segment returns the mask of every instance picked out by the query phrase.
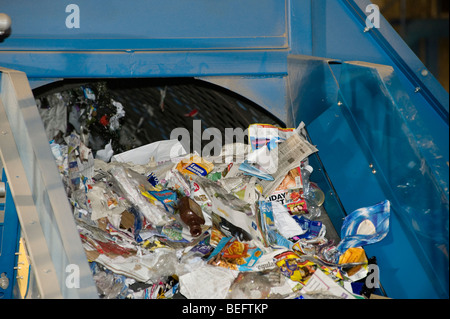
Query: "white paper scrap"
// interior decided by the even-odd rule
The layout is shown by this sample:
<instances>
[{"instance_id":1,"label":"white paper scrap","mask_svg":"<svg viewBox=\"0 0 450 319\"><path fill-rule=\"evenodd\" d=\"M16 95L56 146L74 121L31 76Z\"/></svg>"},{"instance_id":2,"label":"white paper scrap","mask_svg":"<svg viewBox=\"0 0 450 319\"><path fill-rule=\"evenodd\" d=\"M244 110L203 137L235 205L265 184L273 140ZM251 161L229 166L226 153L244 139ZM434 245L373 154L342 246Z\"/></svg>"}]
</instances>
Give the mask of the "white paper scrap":
<instances>
[{"instance_id":1,"label":"white paper scrap","mask_svg":"<svg viewBox=\"0 0 450 319\"><path fill-rule=\"evenodd\" d=\"M192 272L183 275L179 277L180 287L180 291L187 299L224 299L228 293L230 287L237 276L238 272L226 268L206 265L206 266L198 268Z\"/></svg>"},{"instance_id":2,"label":"white paper scrap","mask_svg":"<svg viewBox=\"0 0 450 319\"><path fill-rule=\"evenodd\" d=\"M356 299L352 294L340 286L330 278L322 271L319 269L317 269L309 280L305 287L302 288L301 292L308 293L321 292L327 292L338 297L345 299Z\"/></svg>"},{"instance_id":3,"label":"white paper scrap","mask_svg":"<svg viewBox=\"0 0 450 319\"><path fill-rule=\"evenodd\" d=\"M169 161L174 161L186 155L187 153L182 144L176 139L172 140L165 140L156 142L139 147L113 156L111 161L115 161L124 163L128 163L130 162L136 165L144 165L148 163L152 157L157 163L161 163Z\"/></svg>"}]
</instances>

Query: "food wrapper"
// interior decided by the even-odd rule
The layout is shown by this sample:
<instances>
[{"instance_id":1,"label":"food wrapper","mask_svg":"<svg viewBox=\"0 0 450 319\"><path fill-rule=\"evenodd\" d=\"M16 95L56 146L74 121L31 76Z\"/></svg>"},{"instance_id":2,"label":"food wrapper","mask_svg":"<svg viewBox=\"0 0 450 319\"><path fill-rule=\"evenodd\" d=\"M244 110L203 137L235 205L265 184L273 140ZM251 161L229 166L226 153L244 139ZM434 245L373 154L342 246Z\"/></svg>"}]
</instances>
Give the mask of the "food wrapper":
<instances>
[{"instance_id":1,"label":"food wrapper","mask_svg":"<svg viewBox=\"0 0 450 319\"><path fill-rule=\"evenodd\" d=\"M287 251L282 253L275 256L274 260L276 264L279 268L282 274L290 279L301 283L306 284L317 268L316 264L310 261L302 261L293 251Z\"/></svg>"},{"instance_id":2,"label":"food wrapper","mask_svg":"<svg viewBox=\"0 0 450 319\"><path fill-rule=\"evenodd\" d=\"M222 267L234 270L243 271L252 271L256 263L263 254L263 251L259 248L253 245L253 241L243 242L234 237L223 237L218 244L207 260L208 264Z\"/></svg>"},{"instance_id":3,"label":"food wrapper","mask_svg":"<svg viewBox=\"0 0 450 319\"><path fill-rule=\"evenodd\" d=\"M211 237L212 236L208 235L191 248L188 253L190 257L191 256L193 255L202 257L206 256L211 253L214 249L214 246L211 245Z\"/></svg>"},{"instance_id":4,"label":"food wrapper","mask_svg":"<svg viewBox=\"0 0 450 319\"><path fill-rule=\"evenodd\" d=\"M222 238L227 237L214 225L211 229L210 241L210 245L215 248L216 248Z\"/></svg>"},{"instance_id":5,"label":"food wrapper","mask_svg":"<svg viewBox=\"0 0 450 319\"><path fill-rule=\"evenodd\" d=\"M177 195L176 192L169 190L164 190L162 191L142 191L142 193L152 204L157 205L157 203L159 203L163 205L167 212L168 211L173 212L177 199Z\"/></svg>"},{"instance_id":6,"label":"food wrapper","mask_svg":"<svg viewBox=\"0 0 450 319\"><path fill-rule=\"evenodd\" d=\"M183 236L183 226L180 222L174 221L163 226L161 230L160 236L165 238L172 242L177 242L186 243L190 242Z\"/></svg>"},{"instance_id":7,"label":"food wrapper","mask_svg":"<svg viewBox=\"0 0 450 319\"><path fill-rule=\"evenodd\" d=\"M181 160L176 167L178 171L184 175L186 174L191 175L206 176L214 169L214 164L197 155L193 155L188 158Z\"/></svg>"}]
</instances>

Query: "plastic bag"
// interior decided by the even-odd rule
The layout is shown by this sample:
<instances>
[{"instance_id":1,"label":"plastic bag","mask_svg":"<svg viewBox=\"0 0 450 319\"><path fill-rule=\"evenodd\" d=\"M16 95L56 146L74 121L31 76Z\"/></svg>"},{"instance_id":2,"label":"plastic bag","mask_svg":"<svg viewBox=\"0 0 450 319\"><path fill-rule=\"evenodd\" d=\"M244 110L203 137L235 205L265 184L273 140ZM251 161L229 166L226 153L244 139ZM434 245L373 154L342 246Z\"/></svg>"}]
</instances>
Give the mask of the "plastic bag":
<instances>
[{"instance_id":1,"label":"plastic bag","mask_svg":"<svg viewBox=\"0 0 450 319\"><path fill-rule=\"evenodd\" d=\"M145 178L145 176L140 175L119 165L114 165L110 171L112 178L116 181L122 192L125 196L132 204L137 206L149 223L156 225L163 225L170 221L170 219L163 208L161 208L150 203L142 194L142 185L147 184L151 186ZM142 183L142 178L146 182Z\"/></svg>"},{"instance_id":2,"label":"plastic bag","mask_svg":"<svg viewBox=\"0 0 450 319\"><path fill-rule=\"evenodd\" d=\"M277 224L275 221L273 203L264 201L259 201L259 212L257 216L257 223L262 235L263 243L266 247L273 247L277 246L281 247L285 247L289 249L292 247L293 243L286 238L278 232ZM278 219L278 224L280 221Z\"/></svg>"},{"instance_id":3,"label":"plastic bag","mask_svg":"<svg viewBox=\"0 0 450 319\"><path fill-rule=\"evenodd\" d=\"M124 299L128 294L128 288L125 282L126 278L123 276L115 274L109 271L103 271L97 266L94 271L93 278L96 284L99 293L102 299ZM93 265L96 265L94 262Z\"/></svg>"},{"instance_id":4,"label":"plastic bag","mask_svg":"<svg viewBox=\"0 0 450 319\"><path fill-rule=\"evenodd\" d=\"M361 208L353 212L345 218L341 231L341 237L342 239L337 248L341 253L345 252L348 248L355 247L360 247L369 244L375 243L385 238L389 231L390 202L387 200L370 207Z\"/></svg>"},{"instance_id":5,"label":"plastic bag","mask_svg":"<svg viewBox=\"0 0 450 319\"><path fill-rule=\"evenodd\" d=\"M162 183L165 184L165 187L171 189L175 190L180 196L190 196L191 190L190 184L179 171L175 169L171 169L171 170L167 172L165 177Z\"/></svg>"},{"instance_id":6,"label":"plastic bag","mask_svg":"<svg viewBox=\"0 0 450 319\"><path fill-rule=\"evenodd\" d=\"M180 293L188 299L223 299L228 295L229 288L237 276L239 272L225 268L212 266L207 264L202 267L198 267L192 271L179 277L180 287Z\"/></svg>"},{"instance_id":7,"label":"plastic bag","mask_svg":"<svg viewBox=\"0 0 450 319\"><path fill-rule=\"evenodd\" d=\"M268 298L271 290L271 283L268 277L265 276L260 273L252 272L247 272L245 273L240 273L231 286L227 295L226 299L264 299Z\"/></svg>"},{"instance_id":8,"label":"plastic bag","mask_svg":"<svg viewBox=\"0 0 450 319\"><path fill-rule=\"evenodd\" d=\"M272 206L274 217L275 225L278 231L283 237L288 238L292 238L297 235L301 235L306 232L293 218L289 213L289 212L285 206L278 202L272 202Z\"/></svg>"},{"instance_id":9,"label":"plastic bag","mask_svg":"<svg viewBox=\"0 0 450 319\"><path fill-rule=\"evenodd\" d=\"M261 239L261 234L258 230L255 217L255 206L240 199L234 195L227 192L222 186L203 177L197 176L190 177L203 188L203 189L211 200L212 210L211 217L213 217L213 223L216 218L212 216L215 215L219 217L219 224L223 220L231 224L244 231L245 235L250 235L251 239Z\"/></svg>"},{"instance_id":10,"label":"plastic bag","mask_svg":"<svg viewBox=\"0 0 450 319\"><path fill-rule=\"evenodd\" d=\"M102 182L98 182L89 187L89 190L87 194L87 197L90 203L92 209L91 220L97 220L104 217L108 217L109 220L114 227L119 228L119 226L121 215L126 209L127 202L119 199L111 190L107 189L106 184Z\"/></svg>"},{"instance_id":11,"label":"plastic bag","mask_svg":"<svg viewBox=\"0 0 450 319\"><path fill-rule=\"evenodd\" d=\"M318 221L314 221L307 218L303 216L293 216L293 218L301 227L306 232L302 234L294 236L293 239L295 241L302 239L310 240L319 238L325 236L326 228L324 224L322 222Z\"/></svg>"}]
</instances>

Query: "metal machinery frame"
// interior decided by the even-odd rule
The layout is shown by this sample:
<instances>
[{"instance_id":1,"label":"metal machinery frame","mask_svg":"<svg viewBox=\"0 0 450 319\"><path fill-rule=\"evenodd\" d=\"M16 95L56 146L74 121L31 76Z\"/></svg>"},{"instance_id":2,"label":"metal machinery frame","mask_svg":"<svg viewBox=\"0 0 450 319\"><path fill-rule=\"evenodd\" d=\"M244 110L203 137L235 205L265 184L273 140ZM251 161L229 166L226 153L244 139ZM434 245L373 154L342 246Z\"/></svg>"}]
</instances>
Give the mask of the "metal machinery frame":
<instances>
[{"instance_id":1,"label":"metal machinery frame","mask_svg":"<svg viewBox=\"0 0 450 319\"><path fill-rule=\"evenodd\" d=\"M367 253L376 256L381 270L381 281L388 295L395 298L448 298L448 171L448 133L449 95L382 16L379 28L367 23L369 0L256 0L216 2L202 0L188 1L134 1L132 11L129 3L120 0L100 1L40 1L38 5L0 0L1 10L13 18L11 32L0 44L0 58L1 74L0 127L5 133L0 138L2 159L34 270L34 274L41 297L94 297L95 291L74 225L70 220L70 209L63 193L32 95L31 89L66 78L98 78L193 77L227 88L257 103L290 126L304 121L313 142L318 146L320 158L330 178L319 185L327 190L326 209L338 230L346 213L387 198L393 203L389 237L381 242L367 247ZM65 289L65 266L79 263L82 280L80 289ZM40 240L42 244L34 246L34 240Z\"/></svg>"},{"instance_id":2,"label":"metal machinery frame","mask_svg":"<svg viewBox=\"0 0 450 319\"><path fill-rule=\"evenodd\" d=\"M24 237L32 270L32 279L30 283L30 296L37 298L61 298L96 297L96 291L72 216L70 207L56 166L54 162L39 114L25 74L22 72L0 69L1 74L0 127L1 136L0 143L1 160L4 167L3 182L7 183L6 194L3 246L9 250L2 250L0 257L10 266L12 258L15 267L17 263L15 253L18 252L18 238L14 240L14 231ZM67 265L76 264L80 270L80 289L68 289L65 284ZM10 286L8 292L12 298L12 289L16 278L14 269L1 262L2 270L9 275ZM9 222L16 219L21 222L19 226Z\"/></svg>"}]
</instances>

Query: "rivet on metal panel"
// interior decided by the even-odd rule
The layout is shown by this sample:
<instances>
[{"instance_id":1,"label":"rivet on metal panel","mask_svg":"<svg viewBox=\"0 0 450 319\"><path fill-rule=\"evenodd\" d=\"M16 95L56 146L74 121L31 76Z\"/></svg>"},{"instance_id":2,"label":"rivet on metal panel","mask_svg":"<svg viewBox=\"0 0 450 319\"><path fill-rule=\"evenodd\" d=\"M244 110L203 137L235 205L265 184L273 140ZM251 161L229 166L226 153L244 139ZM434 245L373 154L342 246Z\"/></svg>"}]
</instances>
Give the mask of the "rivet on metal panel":
<instances>
[{"instance_id":1,"label":"rivet on metal panel","mask_svg":"<svg viewBox=\"0 0 450 319\"><path fill-rule=\"evenodd\" d=\"M342 106L343 104L343 102L339 101L338 100L338 104L337 102L338 106Z\"/></svg>"},{"instance_id":2,"label":"rivet on metal panel","mask_svg":"<svg viewBox=\"0 0 450 319\"><path fill-rule=\"evenodd\" d=\"M420 87L416 87L414 92L417 93L421 91L421 88Z\"/></svg>"},{"instance_id":3,"label":"rivet on metal panel","mask_svg":"<svg viewBox=\"0 0 450 319\"><path fill-rule=\"evenodd\" d=\"M424 69L421 73L423 77L424 75L424 77L429 75L429 71L426 69Z\"/></svg>"},{"instance_id":4,"label":"rivet on metal panel","mask_svg":"<svg viewBox=\"0 0 450 319\"><path fill-rule=\"evenodd\" d=\"M365 27L364 29L364 33L366 33L370 31L370 28L369 27Z\"/></svg>"},{"instance_id":5,"label":"rivet on metal panel","mask_svg":"<svg viewBox=\"0 0 450 319\"><path fill-rule=\"evenodd\" d=\"M374 174L378 173L377 172L376 169L373 169L372 172Z\"/></svg>"},{"instance_id":6,"label":"rivet on metal panel","mask_svg":"<svg viewBox=\"0 0 450 319\"><path fill-rule=\"evenodd\" d=\"M370 168L373 168L374 166L371 162L369 165Z\"/></svg>"},{"instance_id":7,"label":"rivet on metal panel","mask_svg":"<svg viewBox=\"0 0 450 319\"><path fill-rule=\"evenodd\" d=\"M9 284L9 279L6 275L6 273L2 273L0 276L0 288L6 290L8 288Z\"/></svg>"}]
</instances>

